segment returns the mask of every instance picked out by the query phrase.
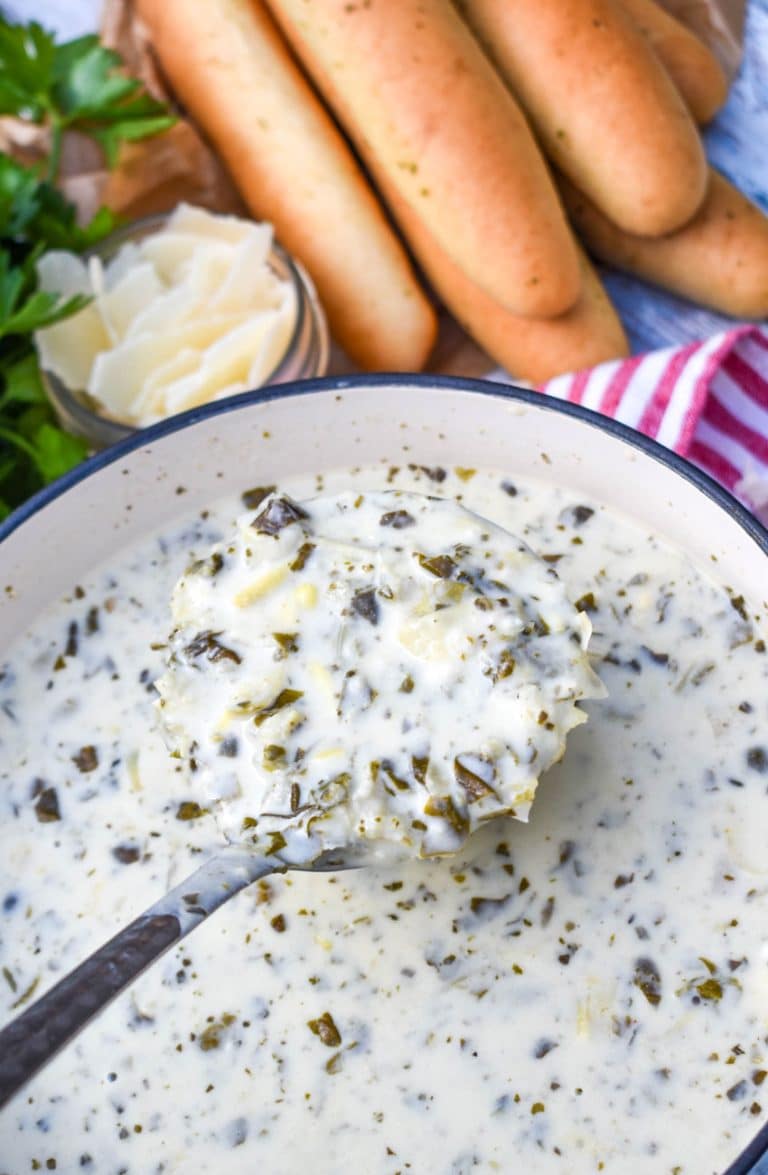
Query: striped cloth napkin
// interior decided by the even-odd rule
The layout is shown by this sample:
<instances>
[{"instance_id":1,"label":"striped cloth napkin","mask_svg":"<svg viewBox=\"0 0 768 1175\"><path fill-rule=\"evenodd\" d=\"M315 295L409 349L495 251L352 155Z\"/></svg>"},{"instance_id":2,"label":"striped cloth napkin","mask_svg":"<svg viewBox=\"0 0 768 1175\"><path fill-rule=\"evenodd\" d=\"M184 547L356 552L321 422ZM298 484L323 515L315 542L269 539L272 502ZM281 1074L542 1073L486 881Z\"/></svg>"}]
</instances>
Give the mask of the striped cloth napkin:
<instances>
[{"instance_id":1,"label":"striped cloth napkin","mask_svg":"<svg viewBox=\"0 0 768 1175\"><path fill-rule=\"evenodd\" d=\"M741 325L705 340L640 354L629 359L612 361L587 370L558 376L539 388L547 394L602 412L644 433L693 462L727 488L768 525L768 328Z\"/></svg>"}]
</instances>

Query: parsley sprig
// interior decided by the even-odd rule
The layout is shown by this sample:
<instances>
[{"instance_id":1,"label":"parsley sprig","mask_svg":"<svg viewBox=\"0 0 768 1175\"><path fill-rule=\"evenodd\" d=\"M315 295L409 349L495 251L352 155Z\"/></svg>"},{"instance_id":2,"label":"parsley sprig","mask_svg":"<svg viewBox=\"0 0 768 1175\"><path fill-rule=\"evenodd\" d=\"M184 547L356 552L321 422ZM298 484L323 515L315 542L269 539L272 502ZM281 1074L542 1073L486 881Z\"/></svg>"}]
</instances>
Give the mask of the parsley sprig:
<instances>
[{"instance_id":1,"label":"parsley sprig","mask_svg":"<svg viewBox=\"0 0 768 1175\"><path fill-rule=\"evenodd\" d=\"M110 167L114 166L121 142L139 140L169 128L174 122L164 105L146 94L140 82L119 71L122 63L119 55L103 46L96 35L88 35L60 44L36 22L25 25L13 25L0 18L0 114L16 115L37 124L49 124L52 139L47 178L54 179L58 172L63 131L75 127L100 143Z\"/></svg>"},{"instance_id":2,"label":"parsley sprig","mask_svg":"<svg viewBox=\"0 0 768 1175\"><path fill-rule=\"evenodd\" d=\"M0 151L0 519L36 490L60 476L86 455L86 442L59 429L46 395L32 339L33 333L82 309L89 299L79 296L67 298L38 288L35 265L42 253L52 248L81 252L95 244L115 228L115 216L102 207L87 225L78 224L75 208L56 187L64 131L75 128L100 143L109 167L115 164L121 143L139 140L167 129L175 122L163 105L146 94L140 82L125 75L119 55L101 45L96 36L86 36L61 44L37 23L13 25L0 16L0 114L13 115L50 129L51 143L48 159L42 169L29 168Z\"/></svg>"}]
</instances>

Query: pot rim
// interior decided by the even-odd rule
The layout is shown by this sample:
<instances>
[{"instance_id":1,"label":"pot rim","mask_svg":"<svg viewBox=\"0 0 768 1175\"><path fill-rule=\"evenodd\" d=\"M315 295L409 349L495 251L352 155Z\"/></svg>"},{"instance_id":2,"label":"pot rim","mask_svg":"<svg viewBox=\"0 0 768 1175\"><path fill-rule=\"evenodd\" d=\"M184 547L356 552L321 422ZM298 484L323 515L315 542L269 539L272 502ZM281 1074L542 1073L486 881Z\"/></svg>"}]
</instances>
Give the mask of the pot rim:
<instances>
[{"instance_id":1,"label":"pot rim","mask_svg":"<svg viewBox=\"0 0 768 1175\"><path fill-rule=\"evenodd\" d=\"M195 424L262 403L285 398L366 388L409 386L433 391L448 390L497 397L573 418L643 453L680 476L736 521L764 554L768 557L768 529L725 488L685 458L625 424L578 404L560 400L539 392L489 380L427 374L377 373L346 376L325 377L267 386L203 405L144 428L98 452L31 497L0 523L0 544L45 507L94 474L144 447ZM758 1132L726 1170L723 1175L749 1175L756 1163L768 1154L768 1122Z\"/></svg>"},{"instance_id":2,"label":"pot rim","mask_svg":"<svg viewBox=\"0 0 768 1175\"><path fill-rule=\"evenodd\" d=\"M725 488L685 458L625 424L578 404L557 399L539 392L489 380L418 373L365 374L321 377L255 389L194 408L142 429L93 455L29 498L0 523L0 544L30 518L69 490L97 472L143 447L195 424L257 404L274 400L332 391L348 391L358 387L365 388L411 386L433 391L446 390L467 392L507 399L574 418L589 426L603 431L629 446L639 450L685 479L734 519L764 553L768 556L768 529Z\"/></svg>"}]
</instances>

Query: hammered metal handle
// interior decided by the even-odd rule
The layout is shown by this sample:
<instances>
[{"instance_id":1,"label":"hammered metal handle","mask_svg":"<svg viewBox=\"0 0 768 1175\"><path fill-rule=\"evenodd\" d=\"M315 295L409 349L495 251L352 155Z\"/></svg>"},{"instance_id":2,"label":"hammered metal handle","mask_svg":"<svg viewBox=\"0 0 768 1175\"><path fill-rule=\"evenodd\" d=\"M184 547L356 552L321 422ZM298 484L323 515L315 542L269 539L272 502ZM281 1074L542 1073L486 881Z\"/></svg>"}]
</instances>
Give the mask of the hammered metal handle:
<instances>
[{"instance_id":1,"label":"hammered metal handle","mask_svg":"<svg viewBox=\"0 0 768 1175\"><path fill-rule=\"evenodd\" d=\"M0 1107L111 1000L181 937L181 927L177 916L165 914L151 916L141 915L54 986L49 992L0 1032Z\"/></svg>"},{"instance_id":2,"label":"hammered metal handle","mask_svg":"<svg viewBox=\"0 0 768 1175\"><path fill-rule=\"evenodd\" d=\"M257 853L225 849L214 856L85 960L17 1018L0 1031L0 1108L4 1105L20 1088L97 1014L160 956L241 889L269 873L284 872L287 866L278 858L261 856Z\"/></svg>"}]
</instances>

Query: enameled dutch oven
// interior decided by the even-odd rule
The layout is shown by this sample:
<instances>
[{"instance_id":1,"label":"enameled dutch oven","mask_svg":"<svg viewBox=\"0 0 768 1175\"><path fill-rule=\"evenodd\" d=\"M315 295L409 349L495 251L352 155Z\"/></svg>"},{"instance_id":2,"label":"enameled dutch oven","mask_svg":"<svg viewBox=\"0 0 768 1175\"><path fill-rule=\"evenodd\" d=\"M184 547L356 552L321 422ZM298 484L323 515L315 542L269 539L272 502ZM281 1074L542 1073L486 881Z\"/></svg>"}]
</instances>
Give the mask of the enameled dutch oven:
<instances>
[{"instance_id":1,"label":"enameled dutch oven","mask_svg":"<svg viewBox=\"0 0 768 1175\"><path fill-rule=\"evenodd\" d=\"M5 646L47 605L98 563L145 534L224 495L239 492L250 477L265 485L298 474L381 462L442 464L503 469L519 477L552 480L630 516L703 564L716 554L721 581L749 596L768 586L768 532L723 489L687 462L625 426L578 406L497 384L440 377L381 375L299 382L240 395L163 422L101 452L29 501L0 525L2 588L0 595L0 645ZM726 1175L748 1175L768 1152L768 1125L729 1167Z\"/></svg>"}]
</instances>

